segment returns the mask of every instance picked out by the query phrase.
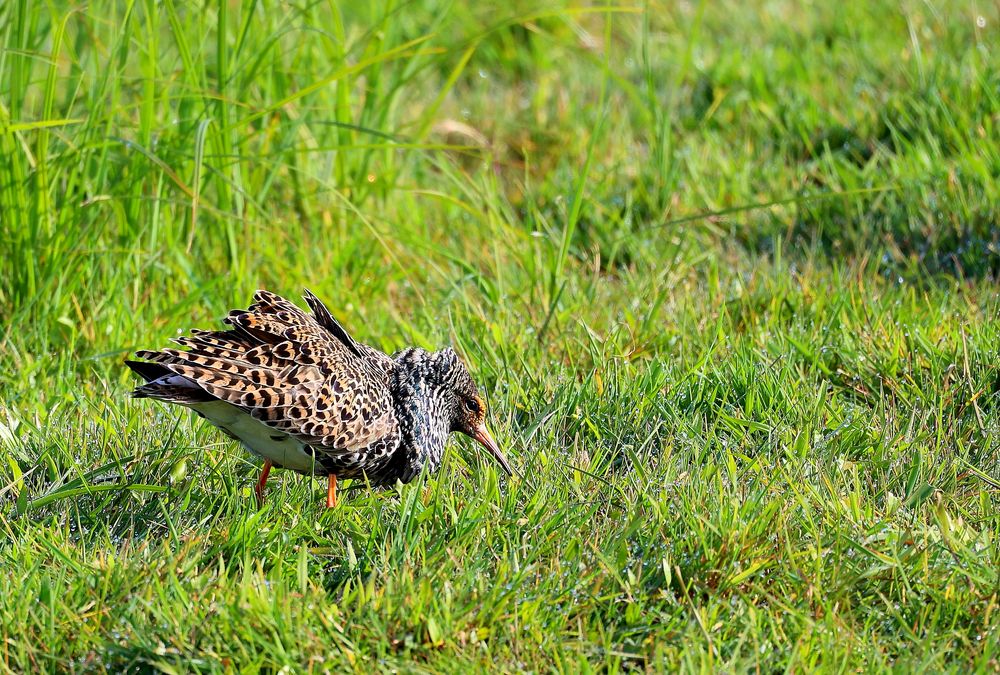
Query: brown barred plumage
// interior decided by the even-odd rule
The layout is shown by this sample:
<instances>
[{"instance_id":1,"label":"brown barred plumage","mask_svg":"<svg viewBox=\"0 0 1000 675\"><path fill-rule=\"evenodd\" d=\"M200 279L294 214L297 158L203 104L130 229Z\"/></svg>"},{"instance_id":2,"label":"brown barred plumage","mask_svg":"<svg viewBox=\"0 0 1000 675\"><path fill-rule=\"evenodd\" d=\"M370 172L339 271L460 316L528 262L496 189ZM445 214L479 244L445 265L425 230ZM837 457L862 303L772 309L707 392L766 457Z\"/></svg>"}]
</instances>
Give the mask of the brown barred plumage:
<instances>
[{"instance_id":1,"label":"brown barred plumage","mask_svg":"<svg viewBox=\"0 0 1000 675\"><path fill-rule=\"evenodd\" d=\"M257 491L259 499L271 465L330 477L330 506L336 479L363 477L375 486L410 481L426 466L431 472L439 466L445 440L450 431L462 431L486 446L509 474L510 466L485 428L485 406L468 371L451 348L433 353L411 348L392 356L353 340L312 292L303 296L314 314L307 314L280 296L261 289L246 310L233 310L222 320L232 328L220 331L192 330L190 335L171 340L182 348L135 352L140 361L125 361L146 383L136 388L132 395L188 406L266 460Z\"/></svg>"}]
</instances>

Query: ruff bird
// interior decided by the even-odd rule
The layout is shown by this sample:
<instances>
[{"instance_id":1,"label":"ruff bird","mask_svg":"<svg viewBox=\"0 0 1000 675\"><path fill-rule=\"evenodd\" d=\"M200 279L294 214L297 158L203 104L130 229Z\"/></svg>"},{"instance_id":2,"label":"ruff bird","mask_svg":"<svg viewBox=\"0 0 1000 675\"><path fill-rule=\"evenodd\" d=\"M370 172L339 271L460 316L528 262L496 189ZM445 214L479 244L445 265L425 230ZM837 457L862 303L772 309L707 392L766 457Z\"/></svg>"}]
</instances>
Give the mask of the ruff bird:
<instances>
[{"instance_id":1,"label":"ruff bird","mask_svg":"<svg viewBox=\"0 0 1000 675\"><path fill-rule=\"evenodd\" d=\"M483 445L509 476L513 469L485 426L486 406L467 368L451 347L433 353L417 348L406 348L391 356L352 338L317 297L307 290L304 296L312 315L272 292L259 290L248 308L232 310L223 321L231 328L218 331L192 330L190 335L172 340L184 349L142 350L125 363L146 382L133 391L134 398L149 398L188 407L265 461L254 492L261 503L271 467L328 477L327 507L335 506L337 479L361 478L376 486L410 482L424 470L435 471L440 465L446 440L451 432L463 432Z\"/></svg>"}]
</instances>

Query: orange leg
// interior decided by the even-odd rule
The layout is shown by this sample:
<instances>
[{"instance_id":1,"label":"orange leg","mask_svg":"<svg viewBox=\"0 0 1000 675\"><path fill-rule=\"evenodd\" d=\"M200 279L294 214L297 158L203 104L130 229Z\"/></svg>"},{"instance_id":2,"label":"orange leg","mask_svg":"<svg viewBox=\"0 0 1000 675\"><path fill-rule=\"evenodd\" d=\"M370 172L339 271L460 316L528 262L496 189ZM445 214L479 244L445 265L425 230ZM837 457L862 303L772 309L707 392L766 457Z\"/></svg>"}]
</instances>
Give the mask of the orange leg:
<instances>
[{"instance_id":1,"label":"orange leg","mask_svg":"<svg viewBox=\"0 0 1000 675\"><path fill-rule=\"evenodd\" d=\"M272 465L272 461L268 459L264 463L260 476L255 488L255 493L258 505L263 505L264 501L264 491L266 482Z\"/></svg>"},{"instance_id":2,"label":"orange leg","mask_svg":"<svg viewBox=\"0 0 1000 675\"><path fill-rule=\"evenodd\" d=\"M328 488L326 506L328 508L336 507L336 489L337 479L335 474L331 473L328 476Z\"/></svg>"}]
</instances>

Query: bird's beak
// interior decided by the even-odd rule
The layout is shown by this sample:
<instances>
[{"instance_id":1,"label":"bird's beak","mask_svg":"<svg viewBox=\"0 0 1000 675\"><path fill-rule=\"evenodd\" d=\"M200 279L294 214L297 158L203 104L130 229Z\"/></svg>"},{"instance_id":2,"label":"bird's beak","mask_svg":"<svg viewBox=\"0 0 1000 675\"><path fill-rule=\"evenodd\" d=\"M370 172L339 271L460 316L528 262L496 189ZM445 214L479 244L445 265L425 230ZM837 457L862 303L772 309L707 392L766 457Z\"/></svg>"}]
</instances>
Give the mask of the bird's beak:
<instances>
[{"instance_id":1,"label":"bird's beak","mask_svg":"<svg viewBox=\"0 0 1000 675\"><path fill-rule=\"evenodd\" d=\"M474 439L486 448L499 463L508 475L514 475L514 472L505 456L489 432L484 424L480 424L470 435Z\"/></svg>"}]
</instances>

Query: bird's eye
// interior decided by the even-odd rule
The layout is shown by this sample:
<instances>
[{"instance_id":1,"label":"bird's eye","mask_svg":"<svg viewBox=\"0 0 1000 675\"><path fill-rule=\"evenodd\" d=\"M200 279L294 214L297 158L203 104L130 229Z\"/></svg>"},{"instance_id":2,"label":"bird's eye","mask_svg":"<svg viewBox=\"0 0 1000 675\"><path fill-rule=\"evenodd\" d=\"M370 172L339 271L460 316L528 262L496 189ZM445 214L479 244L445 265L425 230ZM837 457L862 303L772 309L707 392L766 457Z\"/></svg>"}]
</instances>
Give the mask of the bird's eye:
<instances>
[{"instance_id":1,"label":"bird's eye","mask_svg":"<svg viewBox=\"0 0 1000 675\"><path fill-rule=\"evenodd\" d=\"M463 402L466 409L470 412L474 413L478 411L478 406L476 402L472 399L466 398Z\"/></svg>"}]
</instances>

